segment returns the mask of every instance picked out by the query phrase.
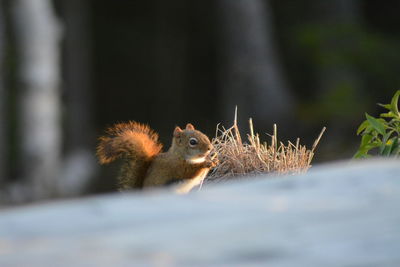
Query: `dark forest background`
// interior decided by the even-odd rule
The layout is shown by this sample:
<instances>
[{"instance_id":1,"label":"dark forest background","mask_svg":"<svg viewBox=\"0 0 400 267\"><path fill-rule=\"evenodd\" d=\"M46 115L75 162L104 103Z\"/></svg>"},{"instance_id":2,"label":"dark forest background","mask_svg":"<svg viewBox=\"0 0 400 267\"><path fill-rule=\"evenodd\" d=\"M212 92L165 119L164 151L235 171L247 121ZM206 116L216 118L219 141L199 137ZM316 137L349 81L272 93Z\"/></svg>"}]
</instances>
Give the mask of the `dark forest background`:
<instances>
[{"instance_id":1,"label":"dark forest background","mask_svg":"<svg viewBox=\"0 0 400 267\"><path fill-rule=\"evenodd\" d=\"M288 1L268 0L207 0L199 1L177 0L120 1L92 0L0 0L0 203L17 203L56 197L68 197L91 193L115 190L117 165L99 167L94 156L97 137L109 126L116 122L134 120L147 123L160 134L162 141L168 148L173 127L190 122L211 137L215 134L217 122L229 127L233 123L234 107L238 106L239 124L243 131L247 131L247 120L252 116L258 133L272 133L272 123L278 123L278 136L283 141L301 138L302 142L310 146L323 126L328 127L315 156L315 162L320 162L351 158L358 146L357 127L362 122L365 112L376 115L380 110L376 103L387 103L400 84L400 1L344 0L321 1L317 0Z\"/></svg>"}]
</instances>

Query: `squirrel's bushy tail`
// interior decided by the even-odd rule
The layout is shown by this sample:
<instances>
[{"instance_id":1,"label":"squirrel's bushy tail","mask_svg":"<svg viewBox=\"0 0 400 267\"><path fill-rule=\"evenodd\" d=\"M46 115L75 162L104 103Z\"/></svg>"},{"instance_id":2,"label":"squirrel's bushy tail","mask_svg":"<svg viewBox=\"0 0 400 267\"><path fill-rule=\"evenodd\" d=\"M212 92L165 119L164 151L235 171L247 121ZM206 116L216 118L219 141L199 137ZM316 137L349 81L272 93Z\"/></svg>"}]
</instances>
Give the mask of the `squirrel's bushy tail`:
<instances>
[{"instance_id":1,"label":"squirrel's bushy tail","mask_svg":"<svg viewBox=\"0 0 400 267\"><path fill-rule=\"evenodd\" d=\"M106 131L107 135L100 137L98 146L97 147L97 155L101 164L107 164L121 157L131 159L138 164L141 162L149 162L155 156L161 152L162 146L159 142L157 133L156 133L146 125L132 121L125 123L119 123L110 128Z\"/></svg>"}]
</instances>

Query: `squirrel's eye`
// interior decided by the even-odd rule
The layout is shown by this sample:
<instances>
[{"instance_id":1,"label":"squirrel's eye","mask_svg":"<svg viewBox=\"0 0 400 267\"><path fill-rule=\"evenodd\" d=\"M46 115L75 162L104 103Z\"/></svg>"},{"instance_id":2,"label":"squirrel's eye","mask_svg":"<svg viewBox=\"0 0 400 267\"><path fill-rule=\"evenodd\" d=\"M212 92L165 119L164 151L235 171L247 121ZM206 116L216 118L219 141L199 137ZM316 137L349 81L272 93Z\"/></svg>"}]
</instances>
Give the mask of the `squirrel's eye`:
<instances>
[{"instance_id":1,"label":"squirrel's eye","mask_svg":"<svg viewBox=\"0 0 400 267\"><path fill-rule=\"evenodd\" d=\"M190 138L189 143L191 147L193 147L197 145L198 144L198 140L195 138Z\"/></svg>"}]
</instances>

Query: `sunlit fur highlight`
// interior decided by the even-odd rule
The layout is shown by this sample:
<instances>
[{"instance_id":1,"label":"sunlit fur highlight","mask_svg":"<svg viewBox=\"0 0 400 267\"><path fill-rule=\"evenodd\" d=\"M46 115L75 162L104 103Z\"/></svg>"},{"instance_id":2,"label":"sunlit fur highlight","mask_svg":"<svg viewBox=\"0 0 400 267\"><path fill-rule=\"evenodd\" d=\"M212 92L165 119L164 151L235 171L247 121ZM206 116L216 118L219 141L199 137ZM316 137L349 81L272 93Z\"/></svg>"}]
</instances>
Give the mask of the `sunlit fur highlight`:
<instances>
[{"instance_id":1,"label":"sunlit fur highlight","mask_svg":"<svg viewBox=\"0 0 400 267\"><path fill-rule=\"evenodd\" d=\"M121 157L125 157L133 159L139 158L142 159L150 159L161 152L162 146L158 140L158 134L156 133L146 125L132 121L129 122L117 124L110 128L106 131L107 135L99 138L99 144L97 148L97 155L101 164L107 164Z\"/></svg>"}]
</instances>

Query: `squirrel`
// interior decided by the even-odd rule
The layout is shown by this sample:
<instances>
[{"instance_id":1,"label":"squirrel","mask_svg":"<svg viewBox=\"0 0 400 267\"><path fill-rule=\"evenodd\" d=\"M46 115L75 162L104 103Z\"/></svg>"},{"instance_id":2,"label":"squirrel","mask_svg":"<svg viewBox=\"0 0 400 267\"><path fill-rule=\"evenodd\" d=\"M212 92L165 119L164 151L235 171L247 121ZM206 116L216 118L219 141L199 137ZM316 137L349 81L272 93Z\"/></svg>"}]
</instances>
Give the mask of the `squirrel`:
<instances>
[{"instance_id":1,"label":"squirrel","mask_svg":"<svg viewBox=\"0 0 400 267\"><path fill-rule=\"evenodd\" d=\"M119 158L124 158L119 177L120 190L139 189L152 187L169 185L175 182L181 182L175 189L176 193L187 193L194 187L200 184L206 176L210 169L217 164L209 157L210 152L213 147L208 137L200 131L196 130L192 124L188 123L183 131L178 125L173 132L172 144L168 151L162 153L162 145L158 140L158 134L147 125L132 121L125 123L119 123L108 129L105 136L100 136L97 148L97 154L100 164L107 164Z\"/></svg>"}]
</instances>

